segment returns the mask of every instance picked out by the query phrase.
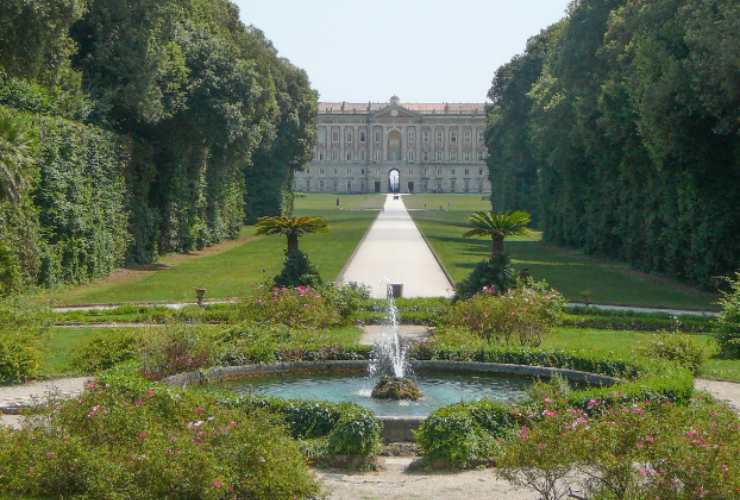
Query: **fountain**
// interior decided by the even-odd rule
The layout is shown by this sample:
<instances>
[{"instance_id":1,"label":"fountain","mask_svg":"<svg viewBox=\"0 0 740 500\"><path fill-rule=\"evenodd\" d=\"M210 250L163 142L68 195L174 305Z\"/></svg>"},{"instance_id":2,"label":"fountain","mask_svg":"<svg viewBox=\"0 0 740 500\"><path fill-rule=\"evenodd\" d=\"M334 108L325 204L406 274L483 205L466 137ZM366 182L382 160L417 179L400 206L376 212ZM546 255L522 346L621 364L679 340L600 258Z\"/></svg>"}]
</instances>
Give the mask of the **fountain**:
<instances>
[{"instance_id":1,"label":"fountain","mask_svg":"<svg viewBox=\"0 0 740 500\"><path fill-rule=\"evenodd\" d=\"M382 336L379 342L375 342L369 366L369 375L380 379L371 392L371 396L376 399L409 400L417 400L421 398L422 394L415 381L409 376L411 371L407 358L407 348L401 345L399 330L398 310L395 303L393 285L387 284L387 316L388 322L387 329Z\"/></svg>"}]
</instances>

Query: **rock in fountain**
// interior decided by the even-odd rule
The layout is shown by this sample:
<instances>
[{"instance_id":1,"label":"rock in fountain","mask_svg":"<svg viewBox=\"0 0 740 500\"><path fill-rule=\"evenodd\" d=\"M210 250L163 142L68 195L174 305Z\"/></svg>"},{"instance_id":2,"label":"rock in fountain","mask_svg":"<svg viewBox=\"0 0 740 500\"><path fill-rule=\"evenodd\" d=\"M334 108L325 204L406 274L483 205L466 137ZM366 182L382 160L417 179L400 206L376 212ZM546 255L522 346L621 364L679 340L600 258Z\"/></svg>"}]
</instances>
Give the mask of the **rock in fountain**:
<instances>
[{"instance_id":1,"label":"rock in fountain","mask_svg":"<svg viewBox=\"0 0 740 500\"><path fill-rule=\"evenodd\" d=\"M380 379L373 390L371 396L378 399L417 400L423 395L413 379L407 376L410 371L407 360L407 349L401 345L399 334L398 312L390 285L388 289L388 302L387 313L389 331L384 334L380 342L375 343L369 367L370 375Z\"/></svg>"}]
</instances>

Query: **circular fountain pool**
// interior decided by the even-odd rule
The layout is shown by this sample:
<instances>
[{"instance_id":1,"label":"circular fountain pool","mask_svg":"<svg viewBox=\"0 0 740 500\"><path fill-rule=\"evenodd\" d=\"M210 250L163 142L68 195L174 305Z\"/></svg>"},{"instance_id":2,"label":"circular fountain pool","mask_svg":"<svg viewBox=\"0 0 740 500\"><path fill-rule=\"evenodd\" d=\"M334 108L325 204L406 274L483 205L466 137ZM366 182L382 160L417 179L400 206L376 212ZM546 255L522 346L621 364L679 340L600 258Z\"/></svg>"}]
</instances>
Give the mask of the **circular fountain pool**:
<instances>
[{"instance_id":1,"label":"circular fountain pool","mask_svg":"<svg viewBox=\"0 0 740 500\"><path fill-rule=\"evenodd\" d=\"M355 403L371 410L378 416L419 417L427 416L439 407L463 401L473 401L485 399L509 403L514 403L527 399L526 390L532 382L530 378L508 375L422 371L414 377L423 394L422 398L417 401L398 401L373 399L370 395L376 380L364 374L300 373L282 373L244 379L219 384L220 388L232 390L244 394L252 394L277 397L285 399L317 400Z\"/></svg>"}]
</instances>

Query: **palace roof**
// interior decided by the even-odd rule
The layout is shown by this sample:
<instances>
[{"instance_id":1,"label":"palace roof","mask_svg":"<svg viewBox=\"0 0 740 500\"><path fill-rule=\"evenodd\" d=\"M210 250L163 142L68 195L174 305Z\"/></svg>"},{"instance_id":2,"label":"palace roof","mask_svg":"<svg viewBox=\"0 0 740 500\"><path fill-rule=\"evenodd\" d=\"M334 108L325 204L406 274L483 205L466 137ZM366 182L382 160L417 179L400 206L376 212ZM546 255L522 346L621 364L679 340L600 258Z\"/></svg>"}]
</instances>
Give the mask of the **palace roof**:
<instances>
[{"instance_id":1,"label":"palace roof","mask_svg":"<svg viewBox=\"0 0 740 500\"><path fill-rule=\"evenodd\" d=\"M483 114L485 111L485 103L408 103L368 102L364 103L348 102L319 102L317 111L321 114L362 114L378 112L394 104L410 111L422 114Z\"/></svg>"}]
</instances>

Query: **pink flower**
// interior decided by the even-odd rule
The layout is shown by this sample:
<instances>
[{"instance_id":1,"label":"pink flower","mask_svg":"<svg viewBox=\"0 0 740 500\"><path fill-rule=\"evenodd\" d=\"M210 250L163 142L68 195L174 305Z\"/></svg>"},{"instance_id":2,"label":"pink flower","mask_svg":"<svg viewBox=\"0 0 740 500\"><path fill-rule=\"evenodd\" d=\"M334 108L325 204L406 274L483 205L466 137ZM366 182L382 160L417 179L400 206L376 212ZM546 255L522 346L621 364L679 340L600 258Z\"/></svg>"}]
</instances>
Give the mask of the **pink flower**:
<instances>
[{"instance_id":1,"label":"pink flower","mask_svg":"<svg viewBox=\"0 0 740 500\"><path fill-rule=\"evenodd\" d=\"M149 437L149 433L145 431L143 431L139 433L139 439L143 440L142 441L147 439Z\"/></svg>"},{"instance_id":2,"label":"pink flower","mask_svg":"<svg viewBox=\"0 0 740 500\"><path fill-rule=\"evenodd\" d=\"M150 397L150 398L155 396L156 394L156 393L155 389L151 388L147 390L147 396Z\"/></svg>"},{"instance_id":3,"label":"pink flower","mask_svg":"<svg viewBox=\"0 0 740 500\"><path fill-rule=\"evenodd\" d=\"M645 439L651 445L655 443L655 437L652 435L647 435Z\"/></svg>"},{"instance_id":4,"label":"pink flower","mask_svg":"<svg viewBox=\"0 0 740 500\"><path fill-rule=\"evenodd\" d=\"M547 445L544 443L539 443L538 446L539 449L541 450L545 449Z\"/></svg>"},{"instance_id":5,"label":"pink flower","mask_svg":"<svg viewBox=\"0 0 740 500\"><path fill-rule=\"evenodd\" d=\"M600 404L600 401L593 399L592 399L588 401L587 405L587 409L592 409Z\"/></svg>"},{"instance_id":6,"label":"pink flower","mask_svg":"<svg viewBox=\"0 0 740 500\"><path fill-rule=\"evenodd\" d=\"M195 413L200 414L202 414L206 412L205 408L199 406L195 409Z\"/></svg>"},{"instance_id":7,"label":"pink flower","mask_svg":"<svg viewBox=\"0 0 740 500\"><path fill-rule=\"evenodd\" d=\"M51 460L51 459L55 459L57 456L55 452L47 452L46 457Z\"/></svg>"},{"instance_id":8,"label":"pink flower","mask_svg":"<svg viewBox=\"0 0 740 500\"><path fill-rule=\"evenodd\" d=\"M222 488L223 484L220 480L214 480L212 484L213 486L213 488L218 489Z\"/></svg>"},{"instance_id":9,"label":"pink flower","mask_svg":"<svg viewBox=\"0 0 740 500\"><path fill-rule=\"evenodd\" d=\"M549 417L554 417L558 414L554 411L550 410L546 410L542 413L546 416Z\"/></svg>"},{"instance_id":10,"label":"pink flower","mask_svg":"<svg viewBox=\"0 0 740 500\"><path fill-rule=\"evenodd\" d=\"M520 431L520 437L523 441L527 441L529 436L529 429L527 426L523 426Z\"/></svg>"},{"instance_id":11,"label":"pink flower","mask_svg":"<svg viewBox=\"0 0 740 500\"><path fill-rule=\"evenodd\" d=\"M692 429L686 434L688 438L693 438L697 436L699 434L697 430L692 428Z\"/></svg>"}]
</instances>

